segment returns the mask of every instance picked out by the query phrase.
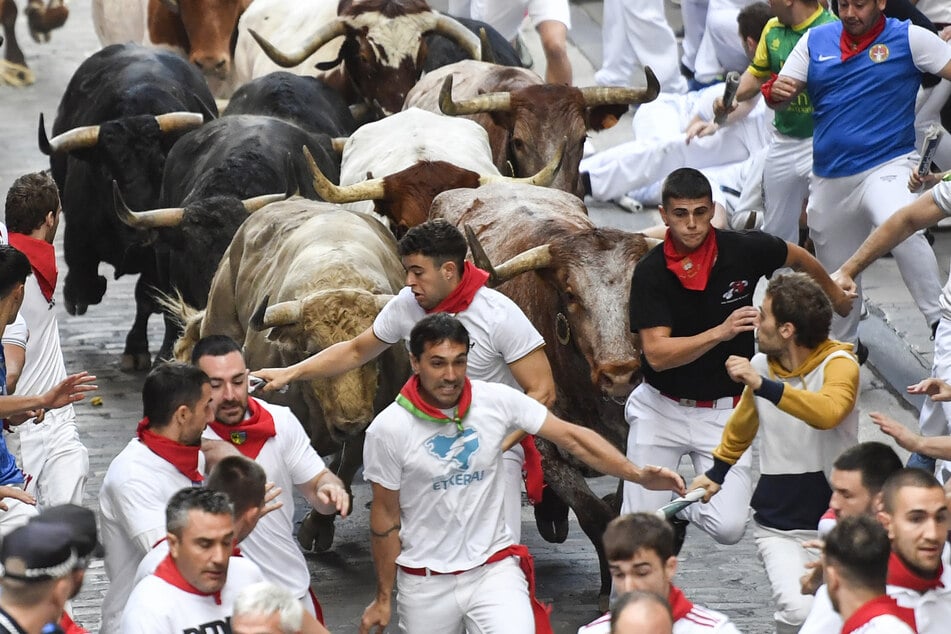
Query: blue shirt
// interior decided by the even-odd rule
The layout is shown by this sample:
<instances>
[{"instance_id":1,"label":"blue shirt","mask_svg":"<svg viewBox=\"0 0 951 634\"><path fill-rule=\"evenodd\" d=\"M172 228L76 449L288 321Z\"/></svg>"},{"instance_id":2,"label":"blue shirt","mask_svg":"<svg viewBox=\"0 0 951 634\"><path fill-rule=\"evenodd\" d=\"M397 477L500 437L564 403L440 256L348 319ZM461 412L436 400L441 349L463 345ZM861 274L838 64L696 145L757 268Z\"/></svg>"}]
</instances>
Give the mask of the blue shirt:
<instances>
[{"instance_id":1,"label":"blue shirt","mask_svg":"<svg viewBox=\"0 0 951 634\"><path fill-rule=\"evenodd\" d=\"M25 480L24 475L21 470L17 467L15 459L7 447L4 433L0 430L0 485L17 484L22 484ZM0 395L7 395L6 378L6 371L5 358L2 347L0 345Z\"/></svg>"}]
</instances>

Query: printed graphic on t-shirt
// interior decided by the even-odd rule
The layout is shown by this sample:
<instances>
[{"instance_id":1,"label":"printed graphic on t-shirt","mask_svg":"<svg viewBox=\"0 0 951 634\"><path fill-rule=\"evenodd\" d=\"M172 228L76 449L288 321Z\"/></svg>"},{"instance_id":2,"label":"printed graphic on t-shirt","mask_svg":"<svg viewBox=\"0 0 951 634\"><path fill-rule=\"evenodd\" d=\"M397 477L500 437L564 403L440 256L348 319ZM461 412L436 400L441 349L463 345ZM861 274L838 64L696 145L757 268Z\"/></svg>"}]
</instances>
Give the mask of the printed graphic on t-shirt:
<instances>
[{"instance_id":1,"label":"printed graphic on t-shirt","mask_svg":"<svg viewBox=\"0 0 951 634\"><path fill-rule=\"evenodd\" d=\"M449 435L441 433L437 433L425 441L425 445L431 454L443 462L447 463L454 470L433 478L433 490L447 490L460 486L464 487L483 480L484 470L470 470L472 458L478 451L480 446L478 432L472 428L467 428L462 431Z\"/></svg>"},{"instance_id":2,"label":"printed graphic on t-shirt","mask_svg":"<svg viewBox=\"0 0 951 634\"><path fill-rule=\"evenodd\" d=\"M750 285L749 280L737 280L730 283L726 291L722 295L724 302L722 303L729 303L737 301L747 296Z\"/></svg>"}]
</instances>

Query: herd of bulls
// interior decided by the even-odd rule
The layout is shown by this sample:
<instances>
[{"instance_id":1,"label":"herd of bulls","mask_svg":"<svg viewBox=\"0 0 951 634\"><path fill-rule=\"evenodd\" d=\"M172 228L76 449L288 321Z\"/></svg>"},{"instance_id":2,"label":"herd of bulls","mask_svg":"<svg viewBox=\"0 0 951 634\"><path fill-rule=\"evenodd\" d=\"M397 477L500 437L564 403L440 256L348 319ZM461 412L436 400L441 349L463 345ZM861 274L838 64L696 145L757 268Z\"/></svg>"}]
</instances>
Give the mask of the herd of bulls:
<instances>
[{"instance_id":1,"label":"herd of bulls","mask_svg":"<svg viewBox=\"0 0 951 634\"><path fill-rule=\"evenodd\" d=\"M620 403L639 378L638 340L629 330L628 295L633 267L650 246L642 235L594 226L582 201L578 168L587 131L611 127L631 104L653 100L659 87L649 70L647 88L578 88L545 84L537 74L520 67L512 47L486 25L440 15L420 0L324 0L308 3L268 0L218 0L199 4L193 0L96 0L99 37L171 45L184 55L138 44L112 44L87 59L75 73L62 98L49 138L40 119L39 145L49 157L65 213L66 308L77 315L101 301L108 282L97 273L100 261L112 264L116 276L138 272L135 321L127 337L122 365L142 370L152 362L145 330L150 313L165 311L166 333L159 359L179 353L197 336L221 332L244 344L249 367L285 366L363 331L404 282L395 237L429 218L444 218L468 232L476 263L492 272L491 282L516 302L543 335L557 388L556 414L592 427L623 449L627 431ZM373 363L335 379L293 385L287 393L274 395L303 420L320 455L337 454L334 469L348 483L362 460L362 433L377 412L390 403L410 372L405 352L397 346ZM536 508L539 529L550 542L565 539L568 503L600 553L600 535L617 508L589 490L579 466L539 440L551 493L546 504ZM301 539L307 546L330 547L333 523L304 525ZM602 556L602 593L610 582Z\"/></svg>"}]
</instances>

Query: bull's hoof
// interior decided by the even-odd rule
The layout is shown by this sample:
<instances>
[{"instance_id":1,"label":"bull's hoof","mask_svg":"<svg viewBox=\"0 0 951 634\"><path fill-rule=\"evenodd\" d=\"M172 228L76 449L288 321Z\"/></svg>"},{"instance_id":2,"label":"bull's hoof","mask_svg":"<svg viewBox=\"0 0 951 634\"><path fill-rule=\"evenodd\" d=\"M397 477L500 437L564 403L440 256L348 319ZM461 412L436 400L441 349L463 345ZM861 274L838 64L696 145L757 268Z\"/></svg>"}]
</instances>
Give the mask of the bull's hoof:
<instances>
[{"instance_id":1,"label":"bull's hoof","mask_svg":"<svg viewBox=\"0 0 951 634\"><path fill-rule=\"evenodd\" d=\"M4 60L0 60L0 84L4 84L16 87L24 87L35 83L35 75L27 66Z\"/></svg>"},{"instance_id":2,"label":"bull's hoof","mask_svg":"<svg viewBox=\"0 0 951 634\"><path fill-rule=\"evenodd\" d=\"M335 534L335 515L324 515L312 510L303 519L298 532L297 538L300 545L307 552L319 553L328 551L332 546Z\"/></svg>"},{"instance_id":3,"label":"bull's hoof","mask_svg":"<svg viewBox=\"0 0 951 634\"><path fill-rule=\"evenodd\" d=\"M546 486L543 492L542 500L533 507L537 529L543 538L550 543L562 543L567 539L569 528L568 513L569 507L551 488Z\"/></svg>"},{"instance_id":4,"label":"bull's hoof","mask_svg":"<svg viewBox=\"0 0 951 634\"><path fill-rule=\"evenodd\" d=\"M120 362L120 366L123 371L141 371L151 369L151 365L152 361L151 356L148 352L141 352L132 354L128 353L124 353L121 357Z\"/></svg>"}]
</instances>

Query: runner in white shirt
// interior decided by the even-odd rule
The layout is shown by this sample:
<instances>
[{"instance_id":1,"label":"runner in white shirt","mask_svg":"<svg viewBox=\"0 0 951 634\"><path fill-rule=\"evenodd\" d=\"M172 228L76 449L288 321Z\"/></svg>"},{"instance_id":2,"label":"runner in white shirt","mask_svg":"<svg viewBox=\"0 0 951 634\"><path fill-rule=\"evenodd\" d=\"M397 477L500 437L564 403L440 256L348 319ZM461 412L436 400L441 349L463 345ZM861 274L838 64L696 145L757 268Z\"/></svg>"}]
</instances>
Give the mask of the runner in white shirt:
<instances>
[{"instance_id":1,"label":"runner in white shirt","mask_svg":"<svg viewBox=\"0 0 951 634\"><path fill-rule=\"evenodd\" d=\"M301 362L286 368L270 368L254 371L254 375L267 381L264 391L279 389L290 382L336 376L369 362L400 341L408 341L413 326L430 312L447 312L455 315L468 330L473 344L469 359L469 376L479 380L502 383L521 390L547 407L554 403L555 391L551 369L543 348L545 341L517 305L504 295L484 286L486 274L465 261L467 243L459 230L444 220L434 220L413 228L400 240L399 251L407 276L407 286L383 308L372 326L352 340L336 344ZM520 538L520 520L522 464L541 466L532 439L524 439L505 454L505 518L516 540ZM526 462L525 448L531 453Z\"/></svg>"},{"instance_id":2,"label":"runner in white shirt","mask_svg":"<svg viewBox=\"0 0 951 634\"><path fill-rule=\"evenodd\" d=\"M310 576L305 559L293 536L295 507L293 493L295 486L317 512L327 515L339 514L346 516L349 511L349 496L340 479L327 468L312 446L301 423L288 408L248 397L248 370L239 346L228 336L212 335L200 340L193 349L192 362L210 377L215 418L203 434L202 448L211 461L215 451L238 452L262 465L268 478L280 491L281 508L263 517L254 530L242 543L244 554L260 566L268 580L288 588L299 598L309 613L322 620L319 605L311 592Z\"/></svg>"},{"instance_id":3,"label":"runner in white shirt","mask_svg":"<svg viewBox=\"0 0 951 634\"><path fill-rule=\"evenodd\" d=\"M674 550L674 534L669 523L649 513L632 513L615 518L608 526L602 540L612 576L614 591L620 594L635 591L650 592L667 599L674 619L673 634L740 634L726 615L694 604L687 599L681 590L672 584L671 580L676 571L678 562ZM609 634L611 626L611 612L578 629L578 634Z\"/></svg>"},{"instance_id":4,"label":"runner in white shirt","mask_svg":"<svg viewBox=\"0 0 951 634\"><path fill-rule=\"evenodd\" d=\"M166 533L165 509L173 493L185 487L201 487L204 460L199 448L202 431L213 416L211 388L203 372L187 364L171 363L154 368L146 378L143 388L144 419L139 424L137 434L112 462L107 470L100 493L100 522L105 555L105 568L110 585L102 604L101 634L119 633L119 620L132 588L136 568L143 557Z\"/></svg>"},{"instance_id":5,"label":"runner in white shirt","mask_svg":"<svg viewBox=\"0 0 951 634\"><path fill-rule=\"evenodd\" d=\"M506 437L519 428L567 448L599 472L639 482L650 488L683 490L682 479L672 471L655 467L638 468L594 431L562 421L537 402L504 385L471 381L466 376L470 339L461 321L447 314L439 313L425 317L413 328L410 338L411 363L415 374L402 389L396 401L377 416L366 433L363 473L374 489L370 521L372 548L377 571L377 597L364 613L360 632L381 631L390 621L393 586L398 576L400 632L427 632L479 631L531 632L548 613L534 599L534 577L527 548L516 544L503 516L501 450Z\"/></svg>"}]
</instances>

